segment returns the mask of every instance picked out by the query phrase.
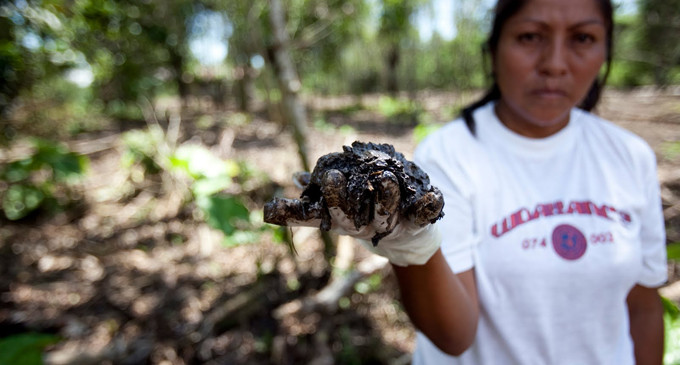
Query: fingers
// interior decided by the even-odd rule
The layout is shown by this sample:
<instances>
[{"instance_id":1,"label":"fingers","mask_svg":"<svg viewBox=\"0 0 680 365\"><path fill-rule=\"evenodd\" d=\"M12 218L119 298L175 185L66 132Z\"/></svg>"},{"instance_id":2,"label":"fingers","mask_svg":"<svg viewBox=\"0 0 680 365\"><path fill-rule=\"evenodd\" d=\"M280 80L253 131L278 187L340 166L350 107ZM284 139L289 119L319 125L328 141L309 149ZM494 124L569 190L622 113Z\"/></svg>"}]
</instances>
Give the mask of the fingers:
<instances>
[{"instance_id":1,"label":"fingers","mask_svg":"<svg viewBox=\"0 0 680 365\"><path fill-rule=\"evenodd\" d=\"M357 224L357 216L361 214L361 210L351 206L351 202L355 201L354 197L349 197L348 186L349 182L343 173L334 169L330 169L323 174L321 188L324 200L328 211L328 220L321 220L321 229L331 230L339 234L346 234L358 238L370 238L375 234L372 226L365 224Z\"/></svg>"},{"instance_id":2,"label":"fingers","mask_svg":"<svg viewBox=\"0 0 680 365\"><path fill-rule=\"evenodd\" d=\"M398 222L401 194L398 179L391 171L382 171L377 179L377 185L374 210L374 218L372 223L377 234L388 233L392 231Z\"/></svg>"},{"instance_id":3,"label":"fingers","mask_svg":"<svg viewBox=\"0 0 680 365\"><path fill-rule=\"evenodd\" d=\"M339 228L346 230L353 226L353 223L349 217L347 206L348 202L347 195L347 180L342 172L335 169L330 169L324 173L322 178L321 191L329 212L330 219L321 221L321 228L328 231L332 228Z\"/></svg>"},{"instance_id":4,"label":"fingers","mask_svg":"<svg viewBox=\"0 0 680 365\"><path fill-rule=\"evenodd\" d=\"M325 172L322 178L322 182L321 191L326 202L329 207L335 207L346 208L347 200L347 180L341 171L334 169L330 169Z\"/></svg>"},{"instance_id":5,"label":"fingers","mask_svg":"<svg viewBox=\"0 0 680 365\"><path fill-rule=\"evenodd\" d=\"M398 180L395 174L389 171L381 171L371 178L371 182L363 182L366 184L359 197L349 197L348 184L356 183L355 181L349 182L345 176L340 171L331 169L326 172L322 179L322 193L328 209L330 219L326 222L322 220L321 225L322 229L332 229L338 233L351 235L358 238L370 239L375 243L391 232L398 223L399 219L400 190ZM351 207L351 202L364 201L370 202L369 206ZM367 191L369 195L375 194L373 198L361 198Z\"/></svg>"},{"instance_id":6,"label":"fingers","mask_svg":"<svg viewBox=\"0 0 680 365\"><path fill-rule=\"evenodd\" d=\"M318 203L309 204L297 199L276 198L264 205L264 222L284 226L301 226L318 227L320 223L322 215L321 205Z\"/></svg>"},{"instance_id":7,"label":"fingers","mask_svg":"<svg viewBox=\"0 0 680 365\"><path fill-rule=\"evenodd\" d=\"M413 204L409 217L412 222L418 226L423 226L430 223L433 223L443 215L442 211L444 204L444 200L442 194L438 189L433 187L432 190L425 194Z\"/></svg>"}]
</instances>

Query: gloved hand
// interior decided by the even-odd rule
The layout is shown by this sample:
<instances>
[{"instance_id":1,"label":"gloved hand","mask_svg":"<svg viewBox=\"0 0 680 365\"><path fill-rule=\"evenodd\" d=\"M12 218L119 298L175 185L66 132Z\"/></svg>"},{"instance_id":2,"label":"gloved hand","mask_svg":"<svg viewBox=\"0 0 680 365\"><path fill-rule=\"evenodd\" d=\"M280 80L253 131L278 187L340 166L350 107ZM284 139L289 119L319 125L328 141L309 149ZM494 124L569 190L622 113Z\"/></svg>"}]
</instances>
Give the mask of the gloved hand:
<instances>
[{"instance_id":1,"label":"gloved hand","mask_svg":"<svg viewBox=\"0 0 680 365\"><path fill-rule=\"evenodd\" d=\"M298 175L297 180L307 189L320 190L321 199L309 199L310 194L303 193L301 200L278 198L265 205L265 222L290 226L318 226L322 229L354 237L365 247L376 254L386 257L392 264L400 266L421 265L427 262L437 250L441 242L441 237L434 222L442 216L443 199L439 190L433 187L406 206L403 205L399 181L396 175L388 170L378 171L372 174L371 179L358 189L351 176L347 177L338 169L326 169L316 187L307 187L311 179L305 175ZM356 209L359 205L364 209Z\"/></svg>"},{"instance_id":2,"label":"gloved hand","mask_svg":"<svg viewBox=\"0 0 680 365\"><path fill-rule=\"evenodd\" d=\"M373 245L370 241L359 239L358 240L365 248L374 253L387 258L391 263L398 266L421 265L425 264L434 254L439 249L441 242L441 236L436 224L429 224L424 227L414 227L407 223L403 225L397 225L394 232L380 241L380 245Z\"/></svg>"},{"instance_id":3,"label":"gloved hand","mask_svg":"<svg viewBox=\"0 0 680 365\"><path fill-rule=\"evenodd\" d=\"M373 218L369 224L357 227L354 221L348 217L347 183L342 173L337 170L330 169L324 175L322 189L323 196L326 202L331 219L331 231L352 236L357 239L365 247L374 253L387 258L391 263L399 266L420 265L426 263L439 247L441 242L441 237L435 225L431 224L431 214L435 209L438 214L441 209L436 207L439 203L444 204L441 195L437 196L438 191L425 194L422 198L415 202L414 214L410 216L401 216L400 211L400 189L397 177L391 171L383 171L375 181L377 186L372 186L375 190L375 201L373 211Z\"/></svg>"}]
</instances>

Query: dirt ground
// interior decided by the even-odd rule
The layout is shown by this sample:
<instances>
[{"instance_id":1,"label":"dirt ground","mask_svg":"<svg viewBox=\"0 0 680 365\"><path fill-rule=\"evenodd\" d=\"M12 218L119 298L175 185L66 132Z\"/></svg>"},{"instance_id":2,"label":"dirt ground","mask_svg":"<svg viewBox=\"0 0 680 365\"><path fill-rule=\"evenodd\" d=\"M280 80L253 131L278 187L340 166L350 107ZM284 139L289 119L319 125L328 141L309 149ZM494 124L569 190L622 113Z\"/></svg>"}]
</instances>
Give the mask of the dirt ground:
<instances>
[{"instance_id":1,"label":"dirt ground","mask_svg":"<svg viewBox=\"0 0 680 365\"><path fill-rule=\"evenodd\" d=\"M260 243L224 248L221 235L208 227L176 194L166 191L160 178L133 184L121 165L120 129L74 138L68 145L91 158L91 170L81 188L81 201L72 209L52 217L38 216L19 222L0 221L0 337L30 331L58 334L63 340L46 349L45 362L49 364L339 364L408 364L413 347L414 331L397 300L396 288L389 269L378 266L347 293L331 311L306 311L294 307L323 288L331 276L316 229L296 229L291 232L298 254L292 254L284 244L274 243L270 234L263 235ZM597 113L643 137L656 150L670 242L680 242L680 88L659 91L651 89L607 92ZM222 158L249 161L273 181L248 192L251 207L261 206L276 190L287 196L298 195L289 176L301 168L292 134L276 122L269 121L264 110L246 124L198 129L196 115L183 119L183 139L207 145ZM409 159L414 147L413 124L393 124L368 109L348 114L342 111L360 102L365 106L375 104L378 95L360 99L354 97L309 100L310 115L309 148L310 162L355 140L391 143ZM445 93L420 94L421 103L436 118L448 118L443 110L462 97ZM371 256L358 247L348 256L352 262L361 262ZM670 284L663 293L678 301L680 290ZM235 115L229 110L212 115L217 119ZM14 151L4 151L6 160ZM285 316L292 311L301 315Z\"/></svg>"}]
</instances>

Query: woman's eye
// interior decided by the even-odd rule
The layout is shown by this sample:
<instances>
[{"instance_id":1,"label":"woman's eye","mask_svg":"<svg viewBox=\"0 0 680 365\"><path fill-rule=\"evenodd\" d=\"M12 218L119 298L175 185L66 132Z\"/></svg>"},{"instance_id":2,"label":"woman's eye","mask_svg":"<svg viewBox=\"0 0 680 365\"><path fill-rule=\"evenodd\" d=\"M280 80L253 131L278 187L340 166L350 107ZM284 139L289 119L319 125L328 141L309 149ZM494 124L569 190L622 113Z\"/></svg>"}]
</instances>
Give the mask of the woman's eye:
<instances>
[{"instance_id":1,"label":"woman's eye","mask_svg":"<svg viewBox=\"0 0 680 365\"><path fill-rule=\"evenodd\" d=\"M518 38L519 42L524 43L533 43L537 42L541 40L541 38L540 34L536 33L523 33L518 36Z\"/></svg>"},{"instance_id":2,"label":"woman's eye","mask_svg":"<svg viewBox=\"0 0 680 365\"><path fill-rule=\"evenodd\" d=\"M580 44L590 44L595 42L595 37L589 34L585 33L579 33L574 36L574 41L575 41Z\"/></svg>"}]
</instances>

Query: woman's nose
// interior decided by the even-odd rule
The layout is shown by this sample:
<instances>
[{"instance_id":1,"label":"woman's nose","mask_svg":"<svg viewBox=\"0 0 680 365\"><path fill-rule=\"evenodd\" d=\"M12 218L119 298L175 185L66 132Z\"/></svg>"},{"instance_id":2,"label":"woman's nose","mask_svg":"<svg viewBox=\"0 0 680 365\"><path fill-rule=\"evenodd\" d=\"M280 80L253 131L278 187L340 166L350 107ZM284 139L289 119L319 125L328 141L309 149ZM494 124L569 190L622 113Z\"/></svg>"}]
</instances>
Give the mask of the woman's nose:
<instances>
[{"instance_id":1,"label":"woman's nose","mask_svg":"<svg viewBox=\"0 0 680 365\"><path fill-rule=\"evenodd\" d=\"M559 40L553 40L543 48L538 67L539 67L539 71L542 75L554 77L566 74L568 69L567 56L567 51L565 44Z\"/></svg>"}]
</instances>

